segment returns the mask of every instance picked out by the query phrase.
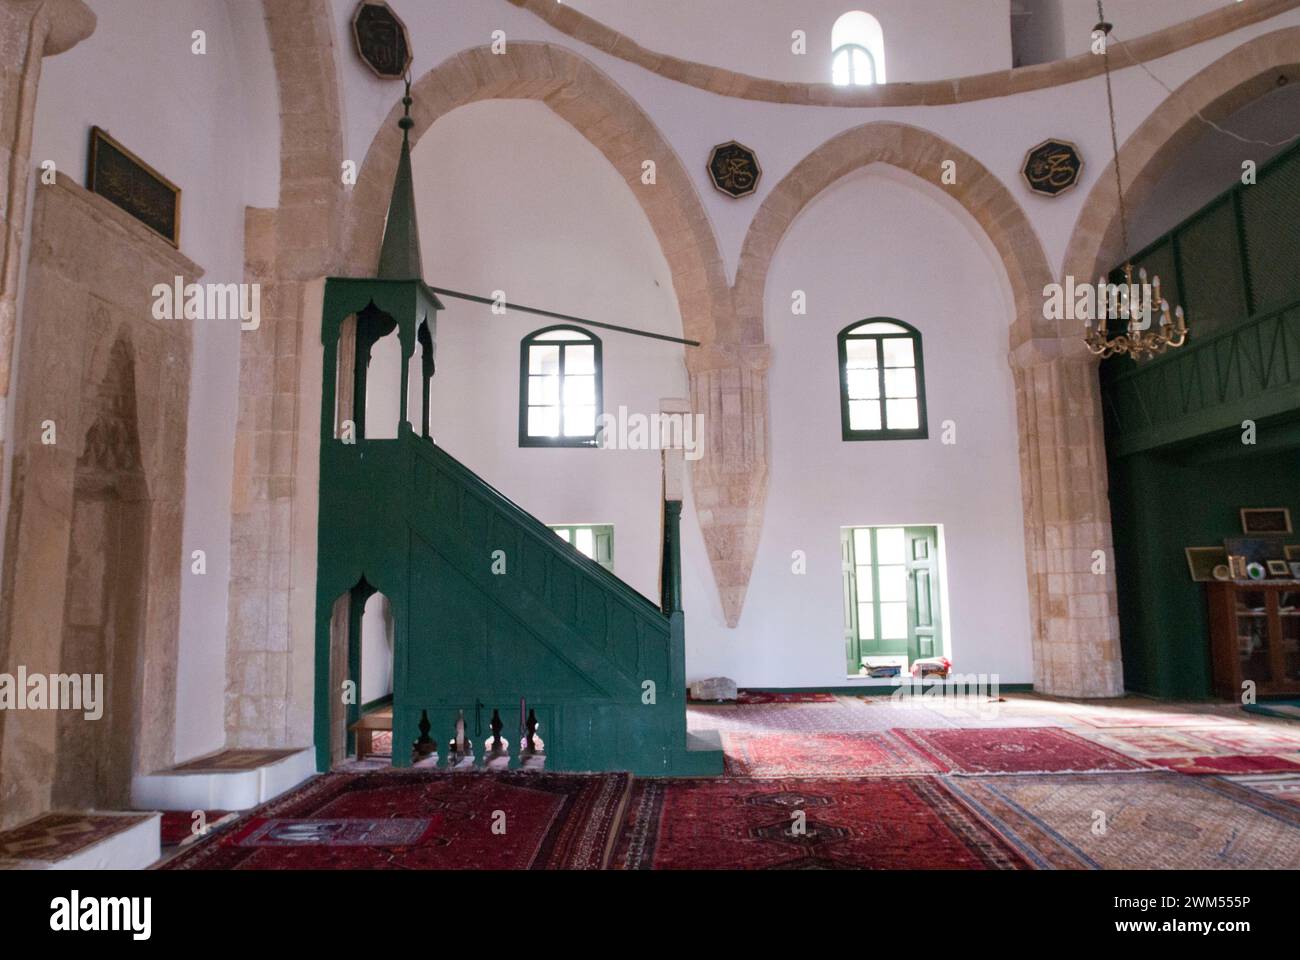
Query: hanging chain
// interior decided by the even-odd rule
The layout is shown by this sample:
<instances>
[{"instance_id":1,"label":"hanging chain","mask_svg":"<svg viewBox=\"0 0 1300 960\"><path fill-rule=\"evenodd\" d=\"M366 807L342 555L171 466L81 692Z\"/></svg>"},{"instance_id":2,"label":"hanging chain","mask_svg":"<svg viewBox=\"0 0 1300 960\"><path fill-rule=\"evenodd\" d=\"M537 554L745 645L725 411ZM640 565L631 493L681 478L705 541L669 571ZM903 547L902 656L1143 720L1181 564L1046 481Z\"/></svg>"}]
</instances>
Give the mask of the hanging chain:
<instances>
[{"instance_id":1,"label":"hanging chain","mask_svg":"<svg viewBox=\"0 0 1300 960\"><path fill-rule=\"evenodd\" d=\"M1119 145L1109 55L1109 25L1106 23L1102 0L1097 1L1098 16L1098 27L1105 35L1103 39L1103 52L1105 79L1110 125L1121 232L1122 252L1126 259L1129 253L1129 239L1126 204L1120 162Z\"/></svg>"}]
</instances>

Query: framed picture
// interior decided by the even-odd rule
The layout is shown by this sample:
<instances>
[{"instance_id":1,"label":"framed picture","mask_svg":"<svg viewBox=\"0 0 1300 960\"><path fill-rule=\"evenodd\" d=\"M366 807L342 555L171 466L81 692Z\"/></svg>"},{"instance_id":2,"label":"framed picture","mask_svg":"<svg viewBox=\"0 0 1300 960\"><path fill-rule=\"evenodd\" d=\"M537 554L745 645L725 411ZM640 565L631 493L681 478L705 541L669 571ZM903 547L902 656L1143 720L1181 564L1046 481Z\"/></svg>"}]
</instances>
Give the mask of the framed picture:
<instances>
[{"instance_id":1,"label":"framed picture","mask_svg":"<svg viewBox=\"0 0 1300 960\"><path fill-rule=\"evenodd\" d=\"M1185 551L1191 579L1196 582L1206 582L1216 579L1214 572L1215 566L1226 565L1228 556L1227 551L1221 547L1187 547Z\"/></svg>"},{"instance_id":2,"label":"framed picture","mask_svg":"<svg viewBox=\"0 0 1300 960\"><path fill-rule=\"evenodd\" d=\"M1275 577L1286 578L1290 576L1290 567L1287 561L1283 560L1271 560L1267 562L1267 567L1270 577Z\"/></svg>"},{"instance_id":3,"label":"framed picture","mask_svg":"<svg viewBox=\"0 0 1300 960\"><path fill-rule=\"evenodd\" d=\"M1289 561L1288 564L1291 576L1294 579L1300 580L1300 561Z\"/></svg>"},{"instance_id":4,"label":"framed picture","mask_svg":"<svg viewBox=\"0 0 1300 960\"><path fill-rule=\"evenodd\" d=\"M1284 546L1284 556L1288 561L1293 560L1300 561L1300 545L1294 544Z\"/></svg>"},{"instance_id":5,"label":"framed picture","mask_svg":"<svg viewBox=\"0 0 1300 960\"><path fill-rule=\"evenodd\" d=\"M1280 507L1278 508L1241 508L1240 513L1243 534L1288 534L1293 532L1289 508Z\"/></svg>"},{"instance_id":6,"label":"framed picture","mask_svg":"<svg viewBox=\"0 0 1300 960\"><path fill-rule=\"evenodd\" d=\"M89 190L104 197L158 234L174 247L179 247L180 205L181 189L174 184L97 126L91 127L86 186Z\"/></svg>"},{"instance_id":7,"label":"framed picture","mask_svg":"<svg viewBox=\"0 0 1300 960\"><path fill-rule=\"evenodd\" d=\"M1251 537L1231 537L1224 540L1225 551L1230 555L1245 557L1246 563L1258 563L1264 566L1268 561L1285 559L1285 542L1278 537L1260 536Z\"/></svg>"}]
</instances>

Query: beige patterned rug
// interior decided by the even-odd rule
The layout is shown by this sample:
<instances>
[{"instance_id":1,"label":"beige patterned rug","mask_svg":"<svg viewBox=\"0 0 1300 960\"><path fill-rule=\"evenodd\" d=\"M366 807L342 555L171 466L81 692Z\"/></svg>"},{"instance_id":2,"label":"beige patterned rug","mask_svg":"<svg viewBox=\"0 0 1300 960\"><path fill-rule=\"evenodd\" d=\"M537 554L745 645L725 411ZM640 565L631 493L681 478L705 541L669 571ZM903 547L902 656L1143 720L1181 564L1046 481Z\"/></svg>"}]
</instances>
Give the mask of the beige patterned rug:
<instances>
[{"instance_id":1,"label":"beige patterned rug","mask_svg":"<svg viewBox=\"0 0 1300 960\"><path fill-rule=\"evenodd\" d=\"M1300 806L1219 778L1157 773L1141 776L1102 774L996 776L948 778L945 786L1037 866L1050 869L1300 869Z\"/></svg>"}]
</instances>

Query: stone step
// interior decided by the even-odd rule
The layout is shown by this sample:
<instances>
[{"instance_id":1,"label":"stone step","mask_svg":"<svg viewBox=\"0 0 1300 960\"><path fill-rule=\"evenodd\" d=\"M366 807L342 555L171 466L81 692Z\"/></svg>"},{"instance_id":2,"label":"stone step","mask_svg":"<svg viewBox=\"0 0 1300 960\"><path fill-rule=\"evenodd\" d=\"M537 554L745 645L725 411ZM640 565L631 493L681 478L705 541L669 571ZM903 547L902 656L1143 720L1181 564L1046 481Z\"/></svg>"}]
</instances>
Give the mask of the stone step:
<instances>
[{"instance_id":1,"label":"stone step","mask_svg":"<svg viewBox=\"0 0 1300 960\"><path fill-rule=\"evenodd\" d=\"M69 870L120 870L143 869L159 859L161 814L154 812L97 811L54 811L0 833L0 869Z\"/></svg>"},{"instance_id":2,"label":"stone step","mask_svg":"<svg viewBox=\"0 0 1300 960\"><path fill-rule=\"evenodd\" d=\"M314 751L309 748L286 749L229 749L182 763L165 770L132 778L132 804L139 809L246 811L291 789L316 773Z\"/></svg>"}]
</instances>

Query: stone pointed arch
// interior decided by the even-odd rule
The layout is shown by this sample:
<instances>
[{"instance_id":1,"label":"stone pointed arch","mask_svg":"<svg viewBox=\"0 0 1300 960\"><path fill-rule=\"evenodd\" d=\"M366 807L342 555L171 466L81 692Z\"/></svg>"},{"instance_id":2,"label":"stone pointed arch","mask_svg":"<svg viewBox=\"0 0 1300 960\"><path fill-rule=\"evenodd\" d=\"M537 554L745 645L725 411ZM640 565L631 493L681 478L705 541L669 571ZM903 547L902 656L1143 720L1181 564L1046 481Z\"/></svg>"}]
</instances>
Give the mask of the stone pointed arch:
<instances>
[{"instance_id":1,"label":"stone pointed arch","mask_svg":"<svg viewBox=\"0 0 1300 960\"><path fill-rule=\"evenodd\" d=\"M1016 388L1035 687L1044 692L1067 696L1110 696L1123 691L1113 573L1097 574L1091 563L1097 549L1109 554L1111 537L1096 369L1080 346L1043 317L1043 288L1054 280L1036 232L1006 185L975 158L935 133L905 124L878 121L844 131L808 154L768 195L750 227L743 246L733 295L743 344L762 344L765 286L771 262L787 229L810 202L842 177L871 163L885 163L939 184L945 160L955 161L956 183L942 186L983 229L1005 267L1013 298L1009 343Z\"/></svg>"},{"instance_id":2,"label":"stone pointed arch","mask_svg":"<svg viewBox=\"0 0 1300 960\"><path fill-rule=\"evenodd\" d=\"M1277 87L1300 79L1300 27L1290 27L1264 34L1240 45L1190 78L1161 103L1122 145L1121 158L1126 203L1131 211L1145 200L1182 150L1207 128L1201 121L1221 122L1243 107ZM1113 159L1094 184L1072 233L1064 261L1065 276L1096 277L1133 251L1120 251L1118 201Z\"/></svg>"},{"instance_id":3,"label":"stone pointed arch","mask_svg":"<svg viewBox=\"0 0 1300 960\"><path fill-rule=\"evenodd\" d=\"M541 100L601 152L626 181L646 215L672 272L686 337L711 345L735 342L723 262L709 220L689 175L675 152L637 103L607 76L575 53L549 43L514 41L504 54L493 54L489 45L460 51L414 81L411 138L413 146L440 117L465 104L494 99ZM396 123L403 108L395 104L368 149L353 192L344 246L352 274L364 275L374 272L402 137ZM655 184L642 184L643 163L654 162Z\"/></svg>"},{"instance_id":4,"label":"stone pointed arch","mask_svg":"<svg viewBox=\"0 0 1300 960\"><path fill-rule=\"evenodd\" d=\"M766 347L761 343L743 344L714 231L692 180L674 150L635 101L602 72L568 49L541 42L510 42L506 54L493 54L487 45L462 51L420 77L412 86L413 143L440 117L465 104L494 99L540 100L597 148L624 178L643 209L670 268L685 335L702 343L686 352L693 411L705 416L704 457L692 466L692 485L700 524L727 624L737 625L757 547L767 483L766 428ZM350 260L346 269L360 276L371 272L377 264L389 194L400 151L399 106L394 105L368 150L353 192L343 248ZM644 162L654 161L655 184L643 184Z\"/></svg>"},{"instance_id":5,"label":"stone pointed arch","mask_svg":"<svg viewBox=\"0 0 1300 960\"><path fill-rule=\"evenodd\" d=\"M763 303L767 275L774 255L787 229L810 202L842 177L871 163L884 163L938 184L946 161L954 161L957 183L943 186L944 191L961 204L983 229L1005 265L1015 300L1016 316L1011 328L1013 345L1033 336L1055 336L1056 330L1045 328L1041 310L1043 286L1053 280L1039 240L1026 215L1005 185L975 158L941 136L914 126L892 122L874 122L846 130L822 144L797 164L768 195L751 224L742 248L735 285L735 301L744 343L763 343Z\"/></svg>"}]
</instances>

